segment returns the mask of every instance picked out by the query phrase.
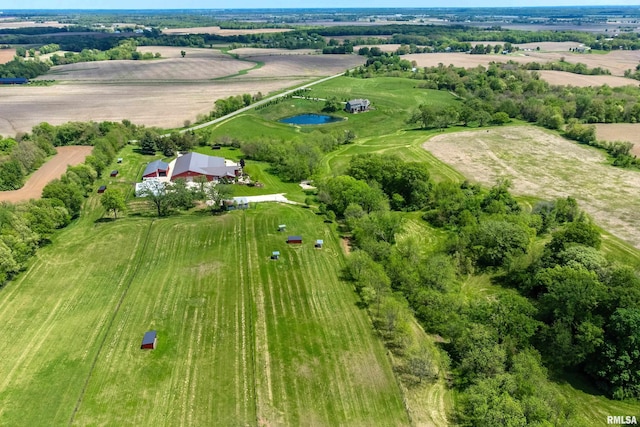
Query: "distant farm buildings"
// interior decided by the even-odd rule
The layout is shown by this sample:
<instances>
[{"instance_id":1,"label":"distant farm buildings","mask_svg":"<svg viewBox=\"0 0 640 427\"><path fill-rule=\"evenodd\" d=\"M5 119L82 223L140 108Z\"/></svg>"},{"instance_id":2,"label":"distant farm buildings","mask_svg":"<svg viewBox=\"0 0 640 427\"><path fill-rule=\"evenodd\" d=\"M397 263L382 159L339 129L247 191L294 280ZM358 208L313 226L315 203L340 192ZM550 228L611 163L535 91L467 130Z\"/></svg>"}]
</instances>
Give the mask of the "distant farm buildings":
<instances>
[{"instance_id":1,"label":"distant farm buildings","mask_svg":"<svg viewBox=\"0 0 640 427\"><path fill-rule=\"evenodd\" d=\"M368 99L355 99L347 102L346 105L345 110L350 113L356 113L368 111L370 107L370 103Z\"/></svg>"},{"instance_id":2,"label":"distant farm buildings","mask_svg":"<svg viewBox=\"0 0 640 427\"><path fill-rule=\"evenodd\" d=\"M19 77L17 78L0 78L0 84L26 84L30 81L26 78Z\"/></svg>"},{"instance_id":3,"label":"distant farm buildings","mask_svg":"<svg viewBox=\"0 0 640 427\"><path fill-rule=\"evenodd\" d=\"M191 182L196 176L204 176L209 181L217 181L221 179L235 179L240 173L240 166L236 164L228 164L224 158L204 155L199 153L191 152L176 159L173 172L170 179L173 181L181 178Z\"/></svg>"},{"instance_id":4,"label":"distant farm buildings","mask_svg":"<svg viewBox=\"0 0 640 427\"><path fill-rule=\"evenodd\" d=\"M107 188L107 186L106 185L102 185L98 188L97 193L100 194L101 194L105 192Z\"/></svg>"}]
</instances>

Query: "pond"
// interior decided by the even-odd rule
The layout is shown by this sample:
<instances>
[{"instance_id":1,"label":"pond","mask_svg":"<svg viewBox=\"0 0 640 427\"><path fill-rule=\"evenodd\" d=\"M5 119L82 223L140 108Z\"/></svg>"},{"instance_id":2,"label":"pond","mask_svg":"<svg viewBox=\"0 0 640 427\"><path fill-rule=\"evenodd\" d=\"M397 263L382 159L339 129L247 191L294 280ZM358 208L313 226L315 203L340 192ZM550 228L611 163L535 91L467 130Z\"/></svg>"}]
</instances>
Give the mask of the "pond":
<instances>
[{"instance_id":1,"label":"pond","mask_svg":"<svg viewBox=\"0 0 640 427\"><path fill-rule=\"evenodd\" d=\"M279 122L297 125L314 125L331 123L344 120L341 118L327 115L315 114L302 114L278 120Z\"/></svg>"}]
</instances>

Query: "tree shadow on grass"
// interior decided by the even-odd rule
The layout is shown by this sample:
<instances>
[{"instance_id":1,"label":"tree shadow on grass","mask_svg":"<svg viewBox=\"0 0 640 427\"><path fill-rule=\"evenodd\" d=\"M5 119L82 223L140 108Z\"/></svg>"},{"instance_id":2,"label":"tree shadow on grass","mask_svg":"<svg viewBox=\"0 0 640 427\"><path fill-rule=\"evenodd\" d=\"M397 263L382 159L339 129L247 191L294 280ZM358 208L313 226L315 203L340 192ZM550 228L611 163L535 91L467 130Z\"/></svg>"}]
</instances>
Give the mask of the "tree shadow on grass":
<instances>
[{"instance_id":1,"label":"tree shadow on grass","mask_svg":"<svg viewBox=\"0 0 640 427\"><path fill-rule=\"evenodd\" d=\"M97 224L100 223L105 223L114 222L116 219L108 217L102 217L98 219L93 222Z\"/></svg>"}]
</instances>

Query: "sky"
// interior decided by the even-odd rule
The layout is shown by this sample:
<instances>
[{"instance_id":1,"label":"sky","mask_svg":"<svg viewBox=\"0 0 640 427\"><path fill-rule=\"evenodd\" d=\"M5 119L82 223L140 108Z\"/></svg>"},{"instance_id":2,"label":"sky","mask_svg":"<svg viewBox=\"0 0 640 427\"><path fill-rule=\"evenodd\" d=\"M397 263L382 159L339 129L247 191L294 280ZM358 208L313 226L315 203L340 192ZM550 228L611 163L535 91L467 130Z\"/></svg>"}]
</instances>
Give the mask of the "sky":
<instances>
[{"instance_id":1,"label":"sky","mask_svg":"<svg viewBox=\"0 0 640 427\"><path fill-rule=\"evenodd\" d=\"M107 9L227 9L250 8L364 8L381 7L398 8L407 7L418 8L441 7L516 7L539 6L576 6L621 5L636 6L640 7L640 0L523 0L519 1L509 0L450 0L446 1L424 0L289 0L94 0L90 1L84 0L3 0L0 9Z\"/></svg>"}]
</instances>

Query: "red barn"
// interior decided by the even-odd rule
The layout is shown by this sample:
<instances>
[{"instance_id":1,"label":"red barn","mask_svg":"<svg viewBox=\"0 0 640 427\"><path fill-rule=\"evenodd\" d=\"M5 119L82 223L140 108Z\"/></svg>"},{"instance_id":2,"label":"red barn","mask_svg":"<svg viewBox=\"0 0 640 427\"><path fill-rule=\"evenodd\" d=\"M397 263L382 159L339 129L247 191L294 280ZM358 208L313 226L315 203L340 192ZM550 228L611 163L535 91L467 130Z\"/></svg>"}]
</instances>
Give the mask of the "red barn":
<instances>
[{"instance_id":1,"label":"red barn","mask_svg":"<svg viewBox=\"0 0 640 427\"><path fill-rule=\"evenodd\" d=\"M287 243L292 244L301 244L302 242L302 237L300 236L288 236Z\"/></svg>"},{"instance_id":2,"label":"red barn","mask_svg":"<svg viewBox=\"0 0 640 427\"><path fill-rule=\"evenodd\" d=\"M118 174L119 173L118 170L112 170L110 174L110 177L116 177Z\"/></svg>"},{"instance_id":3,"label":"red barn","mask_svg":"<svg viewBox=\"0 0 640 427\"><path fill-rule=\"evenodd\" d=\"M105 186L107 185L102 185L98 188L97 193L99 193L100 194L105 192L107 187Z\"/></svg>"},{"instance_id":4,"label":"red barn","mask_svg":"<svg viewBox=\"0 0 640 427\"><path fill-rule=\"evenodd\" d=\"M157 331L153 330L151 331L146 332L143 338L141 346L141 349L154 349L156 348L157 340Z\"/></svg>"}]
</instances>

